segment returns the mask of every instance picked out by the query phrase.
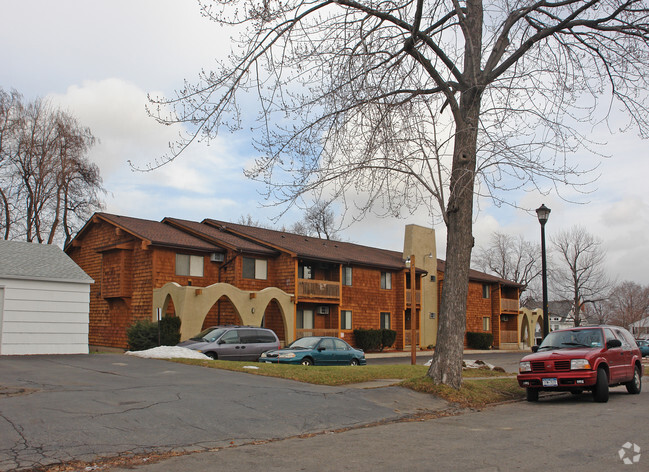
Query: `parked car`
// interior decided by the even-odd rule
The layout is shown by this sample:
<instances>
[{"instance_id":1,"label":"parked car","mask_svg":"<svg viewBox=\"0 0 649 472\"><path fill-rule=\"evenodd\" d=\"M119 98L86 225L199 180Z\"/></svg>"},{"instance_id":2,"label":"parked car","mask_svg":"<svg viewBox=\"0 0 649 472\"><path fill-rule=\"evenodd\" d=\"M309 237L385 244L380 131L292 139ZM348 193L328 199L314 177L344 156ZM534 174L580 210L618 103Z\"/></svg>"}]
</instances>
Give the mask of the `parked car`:
<instances>
[{"instance_id":1,"label":"parked car","mask_svg":"<svg viewBox=\"0 0 649 472\"><path fill-rule=\"evenodd\" d=\"M179 343L178 346L185 347L202 353L213 359L247 361L257 361L262 352L280 348L280 342L276 334L270 329L246 326L217 326L208 328L186 341Z\"/></svg>"},{"instance_id":2,"label":"parked car","mask_svg":"<svg viewBox=\"0 0 649 472\"><path fill-rule=\"evenodd\" d=\"M366 361L365 356L363 351L352 347L340 338L332 337L305 337L297 340L287 347L279 350L273 350L263 353L260 358L260 362L311 365L365 365Z\"/></svg>"},{"instance_id":3,"label":"parked car","mask_svg":"<svg viewBox=\"0 0 649 472\"><path fill-rule=\"evenodd\" d=\"M643 357L648 356L649 356L649 341L647 340L637 340L636 342L641 353Z\"/></svg>"},{"instance_id":4,"label":"parked car","mask_svg":"<svg viewBox=\"0 0 649 472\"><path fill-rule=\"evenodd\" d=\"M559 330L549 333L540 345L533 348L534 353L526 356L521 359L517 378L520 386L526 388L528 401L538 401L539 391L569 391L576 395L586 390L591 390L595 401L606 402L609 397L609 386L624 385L630 394L640 394L643 371L640 352L634 339L629 332L622 328L614 326L598 326L596 327L582 327Z\"/></svg>"}]
</instances>

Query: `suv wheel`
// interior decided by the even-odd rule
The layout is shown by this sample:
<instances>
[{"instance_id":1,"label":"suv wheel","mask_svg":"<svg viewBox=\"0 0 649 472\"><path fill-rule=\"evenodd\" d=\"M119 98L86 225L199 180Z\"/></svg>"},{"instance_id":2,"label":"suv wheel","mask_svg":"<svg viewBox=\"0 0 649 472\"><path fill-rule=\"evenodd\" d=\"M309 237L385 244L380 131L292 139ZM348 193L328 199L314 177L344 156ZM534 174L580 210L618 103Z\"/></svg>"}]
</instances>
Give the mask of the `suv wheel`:
<instances>
[{"instance_id":1,"label":"suv wheel","mask_svg":"<svg viewBox=\"0 0 649 472\"><path fill-rule=\"evenodd\" d=\"M593 397L596 402L607 402L609 398L609 394L608 377L604 369L599 368L597 372L597 378L595 386L593 389Z\"/></svg>"},{"instance_id":2,"label":"suv wheel","mask_svg":"<svg viewBox=\"0 0 649 472\"><path fill-rule=\"evenodd\" d=\"M641 378L639 369L635 366L633 379L629 382L625 384L628 393L633 394L639 394L641 391Z\"/></svg>"},{"instance_id":3,"label":"suv wheel","mask_svg":"<svg viewBox=\"0 0 649 472\"><path fill-rule=\"evenodd\" d=\"M528 388L526 389L526 393L527 401L530 402L537 402L539 398L539 389L533 388Z\"/></svg>"}]
</instances>

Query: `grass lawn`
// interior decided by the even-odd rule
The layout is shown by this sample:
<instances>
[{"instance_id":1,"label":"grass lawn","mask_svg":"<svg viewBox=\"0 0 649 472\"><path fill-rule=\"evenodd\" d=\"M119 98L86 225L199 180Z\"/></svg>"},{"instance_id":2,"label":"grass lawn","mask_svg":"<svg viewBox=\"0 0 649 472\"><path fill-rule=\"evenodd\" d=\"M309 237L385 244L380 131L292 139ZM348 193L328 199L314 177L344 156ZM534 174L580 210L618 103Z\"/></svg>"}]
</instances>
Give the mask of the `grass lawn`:
<instances>
[{"instance_id":1,"label":"grass lawn","mask_svg":"<svg viewBox=\"0 0 649 472\"><path fill-rule=\"evenodd\" d=\"M432 394L465 407L480 407L493 403L523 398L526 392L519 387L515 378L511 378L511 374L479 369L468 369L463 372L464 379L462 388L457 390L441 385L435 385L426 375L428 367L417 365L374 365L354 367L348 366L311 366L268 364L263 363L210 360L173 359L173 361L185 364L283 378L307 383L336 386L382 379L394 379L403 381L399 385L424 393Z\"/></svg>"}]
</instances>

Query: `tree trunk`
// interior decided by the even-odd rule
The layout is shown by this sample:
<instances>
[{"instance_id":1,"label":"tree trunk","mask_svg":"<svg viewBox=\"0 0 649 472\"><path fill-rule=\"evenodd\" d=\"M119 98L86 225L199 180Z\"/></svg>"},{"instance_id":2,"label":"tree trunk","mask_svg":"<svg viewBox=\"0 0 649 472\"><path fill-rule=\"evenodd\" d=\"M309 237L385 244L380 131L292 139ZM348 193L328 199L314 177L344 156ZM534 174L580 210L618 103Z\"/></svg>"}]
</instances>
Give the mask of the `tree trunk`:
<instances>
[{"instance_id":1,"label":"tree trunk","mask_svg":"<svg viewBox=\"0 0 649 472\"><path fill-rule=\"evenodd\" d=\"M429 370L427 375L437 383L442 383L457 389L461 387L462 379L462 363L466 322L466 312L468 289L468 279L473 242L472 229L472 217L476 160L477 136L480 105L480 91L473 89L462 94L460 104L461 120L456 120L457 125L454 146L453 168L451 178L451 191L447 211L447 238L446 265L443 279L440 312L438 326L438 341Z\"/></svg>"}]
</instances>

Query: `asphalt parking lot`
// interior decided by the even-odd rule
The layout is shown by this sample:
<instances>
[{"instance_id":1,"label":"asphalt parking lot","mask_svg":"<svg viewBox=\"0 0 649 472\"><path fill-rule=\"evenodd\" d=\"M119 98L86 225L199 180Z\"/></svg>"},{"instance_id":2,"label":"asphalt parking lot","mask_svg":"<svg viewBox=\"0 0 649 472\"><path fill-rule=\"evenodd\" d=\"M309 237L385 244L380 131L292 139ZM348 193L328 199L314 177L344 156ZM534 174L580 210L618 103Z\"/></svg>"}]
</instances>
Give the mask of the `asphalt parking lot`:
<instances>
[{"instance_id":1,"label":"asphalt parking lot","mask_svg":"<svg viewBox=\"0 0 649 472\"><path fill-rule=\"evenodd\" d=\"M444 401L399 387L371 388L334 387L310 385L286 380L184 365L165 361L113 354L79 356L21 356L0 358L0 470L25 469L77 459L87 461L100 457L163 451L203 451L221 447L347 428L402 418L419 412L444 410L448 405Z\"/></svg>"}]
</instances>

